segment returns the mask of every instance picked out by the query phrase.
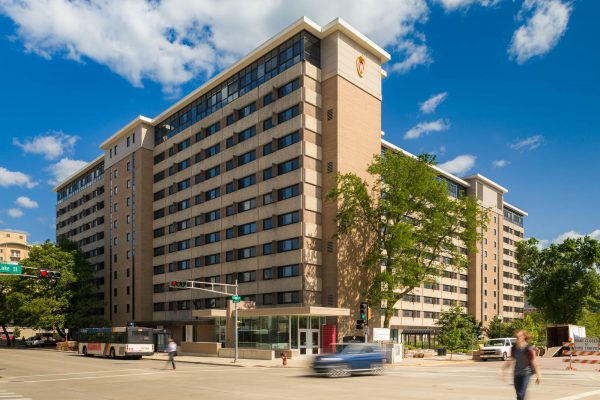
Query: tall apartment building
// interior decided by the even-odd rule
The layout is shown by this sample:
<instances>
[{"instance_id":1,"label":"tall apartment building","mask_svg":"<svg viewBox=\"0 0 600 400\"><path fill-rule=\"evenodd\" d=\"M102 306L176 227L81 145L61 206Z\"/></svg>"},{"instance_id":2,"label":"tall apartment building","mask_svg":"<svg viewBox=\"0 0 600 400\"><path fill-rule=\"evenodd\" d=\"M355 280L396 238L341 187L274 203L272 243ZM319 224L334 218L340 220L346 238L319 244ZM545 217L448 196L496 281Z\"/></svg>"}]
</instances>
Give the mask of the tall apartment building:
<instances>
[{"instance_id":1,"label":"tall apartment building","mask_svg":"<svg viewBox=\"0 0 600 400\"><path fill-rule=\"evenodd\" d=\"M369 180L365 168L383 148L399 149L381 139L382 64L390 59L389 54L339 18L322 27L304 17L153 119L140 116L102 143L102 181L104 208L95 212L103 221L103 244L105 316L116 326L131 322L169 329L178 342L211 341L230 346L233 331L229 297L203 291L169 289L169 281L195 280L208 283L239 284L243 326L240 333L240 346L296 350L301 354L315 353L327 341L356 333L354 323L368 283L358 265L355 252L334 240L336 204L323 200L337 172L353 172ZM475 276L476 254L468 273L444 276L438 287L423 287L408 301L400 302L392 324L396 337L416 329L430 334L439 311L456 300L488 319L510 306L511 318L519 313L519 286L504 286L515 277L514 264L504 266L505 233L513 241L522 230L522 211L505 204L499 195L494 211L501 218L510 209L512 234L498 218L497 241L496 298ZM65 207L65 202L78 203L84 189L73 189L71 194L60 194L88 174L91 164L58 186L57 235L79 229L81 220L62 226L77 209ZM487 185L494 191L499 186L480 176L461 179L438 169L440 176L448 180L452 196L464 191L477 197L484 208L490 203ZM521 216L521 226L515 223L512 216ZM485 301L483 312L475 306Z\"/></svg>"},{"instance_id":2,"label":"tall apartment building","mask_svg":"<svg viewBox=\"0 0 600 400\"><path fill-rule=\"evenodd\" d=\"M53 189L57 194L56 217L56 238L62 236L77 243L94 269L94 285L97 289L96 295L99 300L105 300L105 234L104 229L106 217L105 212L105 200L104 195L105 191L104 176L104 157L100 156L69 177L66 181L62 182ZM93 311L98 315L103 315L107 318L105 307Z\"/></svg>"},{"instance_id":3,"label":"tall apartment building","mask_svg":"<svg viewBox=\"0 0 600 400\"><path fill-rule=\"evenodd\" d=\"M22 260L28 257L29 251L31 247L27 241L27 234L23 232L10 230L8 231L4 230L0 230L0 263L13 264L17 264Z\"/></svg>"}]
</instances>

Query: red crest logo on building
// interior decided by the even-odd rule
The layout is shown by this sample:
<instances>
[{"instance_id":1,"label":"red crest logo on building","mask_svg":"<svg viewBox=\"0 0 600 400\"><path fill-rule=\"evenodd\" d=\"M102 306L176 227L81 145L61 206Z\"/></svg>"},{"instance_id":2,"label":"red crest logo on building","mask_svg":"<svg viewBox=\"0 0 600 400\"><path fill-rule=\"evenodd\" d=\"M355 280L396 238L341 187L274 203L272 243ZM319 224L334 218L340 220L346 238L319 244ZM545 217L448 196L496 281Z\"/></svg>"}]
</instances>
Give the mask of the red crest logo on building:
<instances>
[{"instance_id":1,"label":"red crest logo on building","mask_svg":"<svg viewBox=\"0 0 600 400\"><path fill-rule=\"evenodd\" d=\"M365 73L366 69L366 61L365 57L361 55L362 56L357 57L356 66L358 75L362 78Z\"/></svg>"}]
</instances>

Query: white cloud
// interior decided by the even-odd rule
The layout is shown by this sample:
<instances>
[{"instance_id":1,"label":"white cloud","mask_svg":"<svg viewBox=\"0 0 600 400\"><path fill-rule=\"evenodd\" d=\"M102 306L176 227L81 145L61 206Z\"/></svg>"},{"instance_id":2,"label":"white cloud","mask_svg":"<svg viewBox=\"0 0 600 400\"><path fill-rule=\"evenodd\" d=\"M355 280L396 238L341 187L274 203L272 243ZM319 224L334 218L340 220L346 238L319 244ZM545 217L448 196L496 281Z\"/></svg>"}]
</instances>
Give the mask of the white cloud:
<instances>
[{"instance_id":1,"label":"white cloud","mask_svg":"<svg viewBox=\"0 0 600 400\"><path fill-rule=\"evenodd\" d=\"M477 157L472 155L459 155L453 159L441 164L438 164L438 167L452 174L460 175L464 174L473 168Z\"/></svg>"},{"instance_id":2,"label":"white cloud","mask_svg":"<svg viewBox=\"0 0 600 400\"><path fill-rule=\"evenodd\" d=\"M533 57L545 54L554 48L567 29L569 18L573 8L571 3L560 0L525 0L518 17L522 20L524 15L528 15L526 21L514 32L512 40L508 50L509 55L521 64Z\"/></svg>"},{"instance_id":3,"label":"white cloud","mask_svg":"<svg viewBox=\"0 0 600 400\"><path fill-rule=\"evenodd\" d=\"M554 239L550 240L539 240L541 246L537 246L543 248L547 247L552 244L559 244L568 238L575 239L581 238L585 236L588 236L593 239L600 240L600 229L597 229L587 234L582 234L574 230L570 230L557 235Z\"/></svg>"},{"instance_id":4,"label":"white cloud","mask_svg":"<svg viewBox=\"0 0 600 400\"><path fill-rule=\"evenodd\" d=\"M21 172L15 171L11 171L3 167L0 167L0 187L17 186L22 186L30 189L36 186L38 182L34 182L31 177Z\"/></svg>"},{"instance_id":5,"label":"white cloud","mask_svg":"<svg viewBox=\"0 0 600 400\"><path fill-rule=\"evenodd\" d=\"M428 99L420 104L419 108L422 113L429 114L434 112L437 108L447 97L448 93L447 92L443 92L432 96Z\"/></svg>"},{"instance_id":6,"label":"white cloud","mask_svg":"<svg viewBox=\"0 0 600 400\"><path fill-rule=\"evenodd\" d=\"M159 82L167 93L176 93L179 86L197 76L209 76L251 50L303 15L323 25L338 17L343 18L378 44L400 51L406 58L394 69L401 72L430 60L423 38L416 29L416 24L426 22L429 10L426 0L371 0L335 1L309 0L301 1L269 0L258 3L245 0L218 1L210 0L191 2L180 0L147 1L141 0L118 1L102 0L78 1L58 0L0 0L0 12L12 19L16 26L15 36L23 42L25 50L49 59L57 55L80 62L91 60L106 66L139 88L145 80Z\"/></svg>"},{"instance_id":7,"label":"white cloud","mask_svg":"<svg viewBox=\"0 0 600 400\"><path fill-rule=\"evenodd\" d=\"M412 41L407 41L398 45L395 50L402 55L403 59L401 62L395 63L390 67L391 71L401 73L401 74L406 73L420 65L428 65L432 63L433 59L427 46L422 43L416 43Z\"/></svg>"},{"instance_id":8,"label":"white cloud","mask_svg":"<svg viewBox=\"0 0 600 400\"><path fill-rule=\"evenodd\" d=\"M475 4L483 6L489 6L496 5L501 0L434 0L438 3L442 5L445 10L449 12L457 10L463 8L467 8Z\"/></svg>"},{"instance_id":9,"label":"white cloud","mask_svg":"<svg viewBox=\"0 0 600 400\"><path fill-rule=\"evenodd\" d=\"M56 185L60 183L75 172L82 168L89 163L81 160L73 160L68 158L64 158L54 164L52 164L47 168L53 177L47 182L52 185Z\"/></svg>"},{"instance_id":10,"label":"white cloud","mask_svg":"<svg viewBox=\"0 0 600 400\"><path fill-rule=\"evenodd\" d=\"M35 201L25 196L20 196L15 200L15 204L24 208L37 208L39 204Z\"/></svg>"},{"instance_id":11,"label":"white cloud","mask_svg":"<svg viewBox=\"0 0 600 400\"><path fill-rule=\"evenodd\" d=\"M507 160L502 159L500 160L494 160L492 163L493 167L496 168L501 168L509 165L511 162Z\"/></svg>"},{"instance_id":12,"label":"white cloud","mask_svg":"<svg viewBox=\"0 0 600 400\"><path fill-rule=\"evenodd\" d=\"M509 147L515 150L522 151L534 150L544 144L544 137L541 135L535 135L517 141L509 145Z\"/></svg>"},{"instance_id":13,"label":"white cloud","mask_svg":"<svg viewBox=\"0 0 600 400\"><path fill-rule=\"evenodd\" d=\"M11 208L7 210L7 214L11 217L14 218L18 218L22 216L23 216L23 212L18 208Z\"/></svg>"},{"instance_id":14,"label":"white cloud","mask_svg":"<svg viewBox=\"0 0 600 400\"><path fill-rule=\"evenodd\" d=\"M423 122L418 124L407 131L404 136L404 139L416 139L422 136L431 132L435 132L444 131L450 128L450 124L447 120L439 119L438 120L427 122Z\"/></svg>"},{"instance_id":15,"label":"white cloud","mask_svg":"<svg viewBox=\"0 0 600 400\"><path fill-rule=\"evenodd\" d=\"M13 144L21 148L25 153L40 154L44 155L44 159L51 160L55 159L66 153L71 153L79 137L66 134L62 132L48 132L48 133L31 138L27 138L22 144L18 138L13 138Z\"/></svg>"}]
</instances>

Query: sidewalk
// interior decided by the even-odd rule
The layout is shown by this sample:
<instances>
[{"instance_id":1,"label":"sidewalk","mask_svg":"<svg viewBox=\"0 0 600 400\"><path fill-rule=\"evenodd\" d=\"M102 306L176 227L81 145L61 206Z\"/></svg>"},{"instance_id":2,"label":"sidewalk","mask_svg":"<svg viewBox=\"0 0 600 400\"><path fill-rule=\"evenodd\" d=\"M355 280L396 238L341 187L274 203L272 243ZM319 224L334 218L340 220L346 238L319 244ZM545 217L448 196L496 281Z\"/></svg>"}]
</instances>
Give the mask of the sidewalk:
<instances>
[{"instance_id":1,"label":"sidewalk","mask_svg":"<svg viewBox=\"0 0 600 400\"><path fill-rule=\"evenodd\" d=\"M235 364L232 358L212 357L182 355L175 358L176 362L212 365L235 367L253 367L276 368L284 368L282 362L281 358L270 360L239 359ZM307 368L310 366L312 359L310 356L305 358L300 358L288 359L286 368ZM156 353L152 356L146 356L142 359L151 360L163 361L166 363L168 356L164 353Z\"/></svg>"}]
</instances>

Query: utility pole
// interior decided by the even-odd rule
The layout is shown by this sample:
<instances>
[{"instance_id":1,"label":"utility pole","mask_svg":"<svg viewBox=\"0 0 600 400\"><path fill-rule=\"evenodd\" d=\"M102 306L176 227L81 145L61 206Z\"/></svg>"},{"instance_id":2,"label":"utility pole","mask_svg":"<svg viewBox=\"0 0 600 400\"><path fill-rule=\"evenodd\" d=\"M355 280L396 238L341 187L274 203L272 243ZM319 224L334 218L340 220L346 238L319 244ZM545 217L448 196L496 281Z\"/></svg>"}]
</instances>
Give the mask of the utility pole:
<instances>
[{"instance_id":1,"label":"utility pole","mask_svg":"<svg viewBox=\"0 0 600 400\"><path fill-rule=\"evenodd\" d=\"M235 340L234 362L235 364L238 360L238 328L239 330L238 323L238 304L239 300L238 292L238 282L236 278L235 283L235 297L238 301L234 301L235 326Z\"/></svg>"}]
</instances>

